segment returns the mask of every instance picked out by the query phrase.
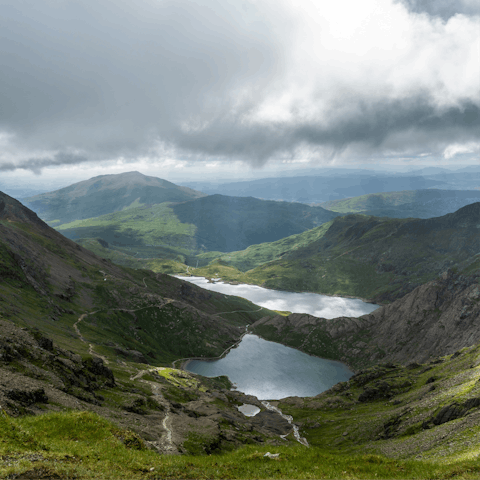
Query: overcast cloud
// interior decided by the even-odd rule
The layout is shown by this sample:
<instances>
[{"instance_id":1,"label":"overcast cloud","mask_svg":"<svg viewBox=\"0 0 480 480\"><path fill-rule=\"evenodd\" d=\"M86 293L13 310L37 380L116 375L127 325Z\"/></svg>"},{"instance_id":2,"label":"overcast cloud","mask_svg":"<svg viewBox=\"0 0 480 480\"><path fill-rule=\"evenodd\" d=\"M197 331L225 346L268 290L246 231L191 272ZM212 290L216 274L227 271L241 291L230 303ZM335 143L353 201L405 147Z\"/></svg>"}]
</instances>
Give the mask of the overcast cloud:
<instances>
[{"instance_id":1,"label":"overcast cloud","mask_svg":"<svg viewBox=\"0 0 480 480\"><path fill-rule=\"evenodd\" d=\"M119 159L153 162L167 159L236 161L240 159L256 165L284 159L328 159L335 155L347 160L363 154L379 156L435 154L454 159L456 152L478 154L480 147L480 7L477 0L339 0L335 2L264 0L137 0L0 0L0 170L9 171L19 168L39 171L46 166Z\"/></svg>"}]
</instances>

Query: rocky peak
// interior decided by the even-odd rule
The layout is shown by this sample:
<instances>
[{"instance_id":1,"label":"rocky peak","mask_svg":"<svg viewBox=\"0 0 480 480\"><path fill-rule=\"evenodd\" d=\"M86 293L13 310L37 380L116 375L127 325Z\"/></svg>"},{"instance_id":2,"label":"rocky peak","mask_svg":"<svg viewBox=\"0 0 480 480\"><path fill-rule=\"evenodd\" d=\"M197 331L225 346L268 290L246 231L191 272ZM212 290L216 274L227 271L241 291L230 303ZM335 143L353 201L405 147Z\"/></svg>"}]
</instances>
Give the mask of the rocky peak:
<instances>
[{"instance_id":1,"label":"rocky peak","mask_svg":"<svg viewBox=\"0 0 480 480\"><path fill-rule=\"evenodd\" d=\"M4 220L16 222L20 222L42 228L49 228L35 213L21 204L20 202L4 193L0 191L0 220Z\"/></svg>"}]
</instances>

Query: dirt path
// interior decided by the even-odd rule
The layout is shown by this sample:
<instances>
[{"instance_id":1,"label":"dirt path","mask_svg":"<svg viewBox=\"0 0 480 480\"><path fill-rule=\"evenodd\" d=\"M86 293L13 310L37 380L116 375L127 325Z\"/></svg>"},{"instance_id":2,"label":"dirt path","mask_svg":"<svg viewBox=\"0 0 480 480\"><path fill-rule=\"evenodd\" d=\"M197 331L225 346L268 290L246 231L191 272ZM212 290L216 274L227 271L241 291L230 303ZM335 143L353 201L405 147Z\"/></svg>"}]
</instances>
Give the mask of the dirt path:
<instances>
[{"instance_id":1,"label":"dirt path","mask_svg":"<svg viewBox=\"0 0 480 480\"><path fill-rule=\"evenodd\" d=\"M242 310L234 311L222 312L216 313L213 315L220 315L230 313L253 313L258 312L266 307L260 307L259 309L251 311L246 311Z\"/></svg>"},{"instance_id":2,"label":"dirt path","mask_svg":"<svg viewBox=\"0 0 480 480\"><path fill-rule=\"evenodd\" d=\"M149 370L141 370L130 377L131 382L132 381L138 380L151 386L153 395L160 397L160 402L165 408L165 416L162 422L162 426L165 430L164 441L164 449L172 453L177 451L177 450L173 443L172 437L173 433L170 427L171 425L170 405L162 400L164 400L159 391L160 390L158 386L155 382L144 380L142 378L143 376L151 371L155 371L157 369L153 369Z\"/></svg>"},{"instance_id":3,"label":"dirt path","mask_svg":"<svg viewBox=\"0 0 480 480\"><path fill-rule=\"evenodd\" d=\"M79 330L78 325L88 314L82 314L74 324L73 327L79 338L83 343L87 343L86 341L81 334Z\"/></svg>"},{"instance_id":4,"label":"dirt path","mask_svg":"<svg viewBox=\"0 0 480 480\"><path fill-rule=\"evenodd\" d=\"M88 315L97 313L97 311L95 312L91 312L86 314L82 314L78 319L73 326L75 331L77 334L79 338L83 343L88 344L88 353L93 356L96 356L102 359L105 364L108 365L109 361L106 357L95 352L93 344L87 342L83 336L82 336L80 331L78 327L78 324L85 319Z\"/></svg>"}]
</instances>

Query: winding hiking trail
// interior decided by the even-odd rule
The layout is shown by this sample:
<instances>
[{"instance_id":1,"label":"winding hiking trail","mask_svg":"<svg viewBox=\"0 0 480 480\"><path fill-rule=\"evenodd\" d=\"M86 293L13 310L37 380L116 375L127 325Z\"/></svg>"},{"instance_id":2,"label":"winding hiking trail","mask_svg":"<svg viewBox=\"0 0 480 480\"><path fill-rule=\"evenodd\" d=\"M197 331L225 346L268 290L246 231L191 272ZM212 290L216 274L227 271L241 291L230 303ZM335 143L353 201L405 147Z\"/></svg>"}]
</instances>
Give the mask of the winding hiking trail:
<instances>
[{"instance_id":1,"label":"winding hiking trail","mask_svg":"<svg viewBox=\"0 0 480 480\"><path fill-rule=\"evenodd\" d=\"M159 398L159 403L165 407L165 416L162 421L162 426L165 431L164 437L162 437L163 443L163 450L173 454L178 453L176 447L173 442L173 433L171 429L171 412L169 403L164 401L163 396L160 394L158 385L154 382L142 379L143 376L152 370L142 370L129 377L131 381L138 380L151 386L153 394ZM95 352L93 344L87 342L80 332L79 325L88 315L92 315L103 310L98 310L83 314L82 314L74 324L73 327L80 340L89 346L88 351L90 355L94 355L102 359L104 363L108 365L109 361L106 357ZM131 313L147 308L151 308L151 306L134 309L117 308L115 309L105 309L105 311L125 311ZM173 299L166 299L165 303L156 307L162 308L166 305L173 302ZM159 453L163 453L160 449Z\"/></svg>"},{"instance_id":2,"label":"winding hiking trail","mask_svg":"<svg viewBox=\"0 0 480 480\"><path fill-rule=\"evenodd\" d=\"M86 314L82 314L74 324L73 327L79 338L83 343L88 344L89 350L88 348L88 353L93 356L94 355L102 359L103 362L107 365L109 364L109 360L104 356L94 352L94 348L93 344L87 342L83 336L82 336L80 331L78 327L78 324L82 321L89 315L97 313L99 311L94 311L96 312L91 312Z\"/></svg>"},{"instance_id":3,"label":"winding hiking trail","mask_svg":"<svg viewBox=\"0 0 480 480\"><path fill-rule=\"evenodd\" d=\"M161 400L158 402L165 407L165 416L162 421L162 426L166 432L164 438L165 443L164 445L164 449L172 453L176 452L177 450L173 443L172 437L173 433L169 425L171 422L171 414L170 406L168 402L164 402L163 396L159 393L159 389L158 385L154 382L142 379L143 376L151 371L156 371L159 367L147 370L141 370L130 377L131 382L132 381L138 380L151 386L153 395L157 396Z\"/></svg>"}]
</instances>

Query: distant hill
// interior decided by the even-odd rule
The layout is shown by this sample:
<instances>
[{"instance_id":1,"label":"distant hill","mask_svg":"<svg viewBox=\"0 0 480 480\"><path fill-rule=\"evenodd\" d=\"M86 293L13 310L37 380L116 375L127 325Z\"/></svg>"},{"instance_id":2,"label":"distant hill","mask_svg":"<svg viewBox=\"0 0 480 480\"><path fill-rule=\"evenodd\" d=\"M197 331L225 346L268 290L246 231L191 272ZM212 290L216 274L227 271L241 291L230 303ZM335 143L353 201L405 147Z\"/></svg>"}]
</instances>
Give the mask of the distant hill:
<instances>
[{"instance_id":1,"label":"distant hill","mask_svg":"<svg viewBox=\"0 0 480 480\"><path fill-rule=\"evenodd\" d=\"M451 213L469 204L480 201L480 190L450 190L428 189L429 190L403 191L371 194L345 199L326 202L319 205L336 213L359 213L376 216L384 216L396 218L430 218Z\"/></svg>"},{"instance_id":2,"label":"distant hill","mask_svg":"<svg viewBox=\"0 0 480 480\"><path fill-rule=\"evenodd\" d=\"M208 266L194 270L193 274L209 276L214 271L227 280L240 280L245 283L252 283L275 289L294 291L307 291L327 294L348 295L371 299L376 302L390 302L408 293L418 286L433 279L448 268L453 267L469 272L479 268L480 236L477 229L480 224L480 202L466 206L453 213L429 219L397 219L358 215L348 215L338 218L313 232L306 232L291 239L282 239L285 251L279 252L279 243L258 245L243 251L220 256ZM259 257L264 261L259 266L256 261ZM254 269L244 272L238 271L249 267Z\"/></svg>"},{"instance_id":3,"label":"distant hill","mask_svg":"<svg viewBox=\"0 0 480 480\"><path fill-rule=\"evenodd\" d=\"M445 177L432 179L417 175L401 175L356 171L352 172L348 170L344 173L336 172L332 174L290 177L269 178L257 180L214 184L206 182L190 182L185 185L199 189L210 195L217 194L245 197L253 197L274 200L281 200L291 202L316 203L373 193L397 191L426 189L435 187L442 188L446 181Z\"/></svg>"},{"instance_id":4,"label":"distant hill","mask_svg":"<svg viewBox=\"0 0 480 480\"><path fill-rule=\"evenodd\" d=\"M146 176L138 172L127 172L119 174L98 176L52 192L25 198L23 202L26 206L34 211L47 222L55 226L76 220L89 218L123 210L137 206L157 204L165 202L181 202L201 197L206 194L187 188L179 186L159 178Z\"/></svg>"},{"instance_id":5,"label":"distant hill","mask_svg":"<svg viewBox=\"0 0 480 480\"><path fill-rule=\"evenodd\" d=\"M300 233L320 225L334 218L339 215L328 211L321 207L312 207L298 203L261 200L254 198L233 197L222 195L213 195L179 204L172 207L175 214L181 222L195 225L197 245L210 251L215 250L226 252L242 249L250 245L278 240L293 234Z\"/></svg>"}]
</instances>

